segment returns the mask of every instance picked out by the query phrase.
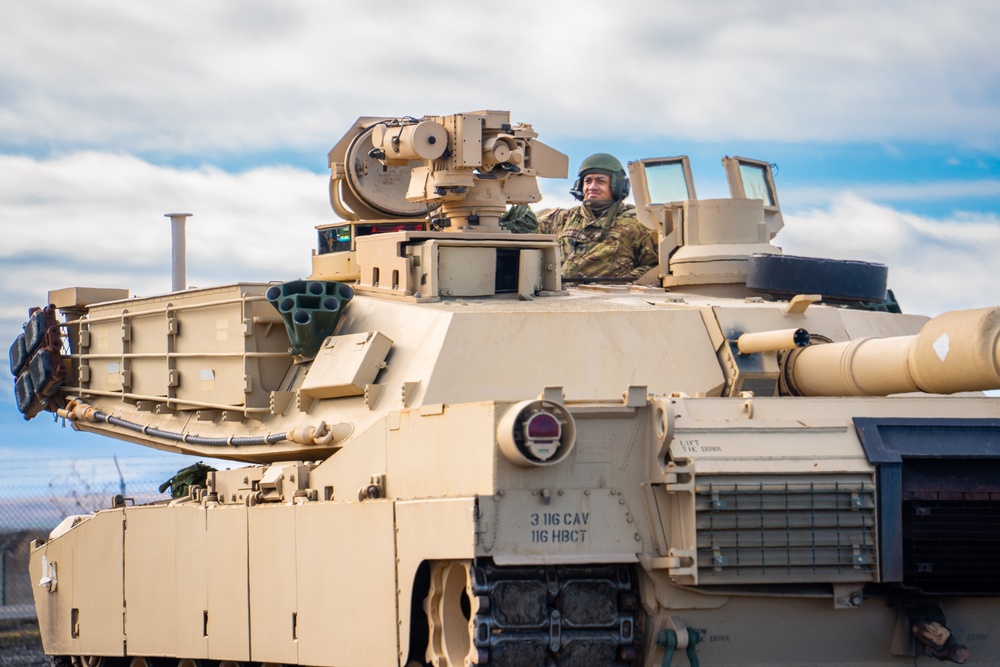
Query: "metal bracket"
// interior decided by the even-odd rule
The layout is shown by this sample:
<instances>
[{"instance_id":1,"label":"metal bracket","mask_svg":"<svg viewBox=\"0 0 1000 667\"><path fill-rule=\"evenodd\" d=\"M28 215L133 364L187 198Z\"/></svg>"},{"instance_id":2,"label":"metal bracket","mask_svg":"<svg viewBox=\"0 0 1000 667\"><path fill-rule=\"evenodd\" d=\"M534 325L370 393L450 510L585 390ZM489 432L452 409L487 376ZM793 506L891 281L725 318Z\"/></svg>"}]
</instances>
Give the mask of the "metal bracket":
<instances>
[{"instance_id":1,"label":"metal bracket","mask_svg":"<svg viewBox=\"0 0 1000 667\"><path fill-rule=\"evenodd\" d=\"M863 607L863 590L861 586L857 584L833 584L834 609L857 609Z\"/></svg>"},{"instance_id":2,"label":"metal bracket","mask_svg":"<svg viewBox=\"0 0 1000 667\"><path fill-rule=\"evenodd\" d=\"M799 294L792 298L784 310L784 315L794 315L804 313L808 307L815 303L822 301L822 295L818 294Z\"/></svg>"},{"instance_id":3,"label":"metal bracket","mask_svg":"<svg viewBox=\"0 0 1000 667\"><path fill-rule=\"evenodd\" d=\"M403 382L401 393L402 403L404 407L408 407L416 391L420 384L420 381Z\"/></svg>"},{"instance_id":4,"label":"metal bracket","mask_svg":"<svg viewBox=\"0 0 1000 667\"><path fill-rule=\"evenodd\" d=\"M386 474L377 474L371 476L369 484L364 486L359 489L359 501L372 500L376 500L385 498L386 492Z\"/></svg>"}]
</instances>

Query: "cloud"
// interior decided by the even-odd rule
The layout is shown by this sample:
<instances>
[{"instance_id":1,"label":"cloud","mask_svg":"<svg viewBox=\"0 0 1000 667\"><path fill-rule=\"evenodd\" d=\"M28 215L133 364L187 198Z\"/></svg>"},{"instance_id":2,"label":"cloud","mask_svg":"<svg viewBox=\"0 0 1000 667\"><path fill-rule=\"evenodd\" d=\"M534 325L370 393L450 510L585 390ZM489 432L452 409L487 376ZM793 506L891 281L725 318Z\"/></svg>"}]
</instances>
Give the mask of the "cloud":
<instances>
[{"instance_id":1,"label":"cloud","mask_svg":"<svg viewBox=\"0 0 1000 667\"><path fill-rule=\"evenodd\" d=\"M126 288L134 295L152 295L171 291L171 222L162 215L178 211L194 213L187 223L187 284L204 287L234 283L297 279L311 273L310 249L316 246L315 226L335 221L327 200L327 176L288 167L267 167L234 174L214 168L180 169L161 167L128 155L86 152L45 159L0 155L0 262L5 276L0 285L0 337L5 349L20 332L29 307L47 304L49 290L72 286ZM9 383L3 383L0 395L12 396Z\"/></svg>"},{"instance_id":2,"label":"cloud","mask_svg":"<svg viewBox=\"0 0 1000 667\"><path fill-rule=\"evenodd\" d=\"M981 198L996 199L1000 198L1000 179L983 179L958 181L945 179L930 182L851 184L850 193L854 196L875 201L890 202L896 201L917 202L956 201ZM819 187L804 187L800 186L791 188L781 193L781 201L783 205L803 206L810 202L820 201L830 205L843 196L842 192Z\"/></svg>"},{"instance_id":3,"label":"cloud","mask_svg":"<svg viewBox=\"0 0 1000 667\"><path fill-rule=\"evenodd\" d=\"M1000 218L995 214L960 213L946 219L938 219L899 211L887 206L876 204L852 192L842 192L837 196L829 195L829 206L802 210L793 215L785 214L785 227L774 240L788 254L885 263L889 268L888 284L906 312L934 315L951 310L998 305L993 274L996 250L1000 245Z\"/></svg>"},{"instance_id":4,"label":"cloud","mask_svg":"<svg viewBox=\"0 0 1000 667\"><path fill-rule=\"evenodd\" d=\"M0 44L0 134L9 148L26 151L116 147L135 153L188 155L322 146L358 115L447 113L478 108L512 109L516 120L532 122L548 136L675 137L707 140L734 138L784 141L894 138L922 140L929 136L995 148L1000 137L1000 60L994 57L993 35L1000 24L1000 6L987 2L956 3L945 12L928 0L869 4L838 2L817 4L772 0L750 4L734 0L700 4L630 0L614 3L510 2L501 15L489 4L397 3L381 6L335 3L179 0L167 6L110 0L70 5L49 0L7 6L7 30Z\"/></svg>"},{"instance_id":5,"label":"cloud","mask_svg":"<svg viewBox=\"0 0 1000 667\"><path fill-rule=\"evenodd\" d=\"M0 196L4 242L0 257L13 271L43 270L48 278L86 269L90 280L101 280L127 272L137 273L145 281L143 291L169 290L171 223L163 214L181 211L195 214L187 223L187 266L191 285L250 268L259 278L261 273L298 277L310 270L307 252L300 249L312 242L314 226L334 220L326 200L327 177L291 167L267 167L234 174L211 167L176 169L159 167L129 155L83 152L43 160L14 156L0 156Z\"/></svg>"},{"instance_id":6,"label":"cloud","mask_svg":"<svg viewBox=\"0 0 1000 667\"><path fill-rule=\"evenodd\" d=\"M852 3L798 3L781 1L749 4L705 3L677 13L669 3L663 3L633 29L638 39L631 41L631 88L639 88L644 79L663 92L650 98L671 103L660 106L665 124L679 123L681 135L714 138L720 130L742 138L799 140L891 137L926 138L926 132L972 141L996 134L997 124L987 110L997 102L998 67L980 62L995 49L980 27L999 23L1000 11L982 2L945 16L930 2Z\"/></svg>"}]
</instances>

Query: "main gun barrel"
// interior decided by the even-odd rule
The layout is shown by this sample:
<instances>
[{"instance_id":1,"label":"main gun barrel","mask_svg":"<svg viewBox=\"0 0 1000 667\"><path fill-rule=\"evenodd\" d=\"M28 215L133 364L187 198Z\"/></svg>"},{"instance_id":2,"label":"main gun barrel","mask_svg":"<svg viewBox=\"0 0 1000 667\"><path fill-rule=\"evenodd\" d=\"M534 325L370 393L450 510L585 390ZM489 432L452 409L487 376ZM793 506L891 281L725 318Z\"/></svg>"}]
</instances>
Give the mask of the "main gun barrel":
<instances>
[{"instance_id":1,"label":"main gun barrel","mask_svg":"<svg viewBox=\"0 0 1000 667\"><path fill-rule=\"evenodd\" d=\"M883 396L900 393L919 392L939 394L1000 389L1000 307L948 312L931 320L915 335L884 338L864 338L843 342L812 345L790 353L786 377L792 394L806 396Z\"/></svg>"}]
</instances>

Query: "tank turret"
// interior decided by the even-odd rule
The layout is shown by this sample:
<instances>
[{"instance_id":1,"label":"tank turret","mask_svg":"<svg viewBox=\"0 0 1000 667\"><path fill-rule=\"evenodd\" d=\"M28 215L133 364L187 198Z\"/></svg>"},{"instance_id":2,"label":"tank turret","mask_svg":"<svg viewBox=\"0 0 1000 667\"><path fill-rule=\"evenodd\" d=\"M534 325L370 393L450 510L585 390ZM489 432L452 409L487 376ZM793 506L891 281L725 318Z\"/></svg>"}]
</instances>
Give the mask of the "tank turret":
<instances>
[{"instance_id":1,"label":"tank turret","mask_svg":"<svg viewBox=\"0 0 1000 667\"><path fill-rule=\"evenodd\" d=\"M50 292L50 306L34 309L10 353L19 408L28 419L48 410L82 430L161 449L248 463L230 470L188 469L168 481L173 498L136 506L114 497L105 510L69 518L32 546L31 573L45 650L57 664L220 665L648 666L681 663L768 665L912 665L921 655L982 666L1000 662L997 504L1000 493L1000 400L979 392L1000 387L1000 308L986 308L930 318L898 312L882 264L789 256L772 242L783 224L771 165L742 157L723 160L732 198L698 200L687 157L649 158L629 163L639 216L657 238L660 267L635 283L562 281L556 237L512 232L501 223L507 207L538 202L537 177L566 176L567 159L501 110L417 118L360 117L329 153L331 207L341 219L319 227L310 276L270 283L239 283L138 298L123 290L78 287Z\"/></svg>"}]
</instances>

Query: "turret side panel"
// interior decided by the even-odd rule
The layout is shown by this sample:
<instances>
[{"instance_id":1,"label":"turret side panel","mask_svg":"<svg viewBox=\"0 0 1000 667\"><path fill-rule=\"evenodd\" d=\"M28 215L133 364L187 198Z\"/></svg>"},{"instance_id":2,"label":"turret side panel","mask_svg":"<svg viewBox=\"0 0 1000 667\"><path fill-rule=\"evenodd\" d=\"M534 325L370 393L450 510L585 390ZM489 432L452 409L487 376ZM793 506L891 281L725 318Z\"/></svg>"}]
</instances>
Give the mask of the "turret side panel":
<instances>
[{"instance_id":1,"label":"turret side panel","mask_svg":"<svg viewBox=\"0 0 1000 667\"><path fill-rule=\"evenodd\" d=\"M920 315L883 313L850 309L838 309L838 313L842 319L848 338L903 336L916 334L930 318Z\"/></svg>"},{"instance_id":2,"label":"turret side panel","mask_svg":"<svg viewBox=\"0 0 1000 667\"><path fill-rule=\"evenodd\" d=\"M451 313L395 302L358 296L354 299L342 318L338 331L339 335L377 331L392 340L393 344L386 360L390 367L378 377L377 382L384 383L385 390L379 396L375 404L378 410L392 410L402 406L402 384L410 382L426 382L438 357L452 317Z\"/></svg>"},{"instance_id":3,"label":"turret side panel","mask_svg":"<svg viewBox=\"0 0 1000 667\"><path fill-rule=\"evenodd\" d=\"M426 403L449 403L491 400L521 400L534 397L546 386L562 386L567 400L619 400L629 385L645 385L651 393L712 392L725 381L701 316L697 311L650 308L607 312L484 312L455 314L422 400Z\"/></svg>"}]
</instances>

